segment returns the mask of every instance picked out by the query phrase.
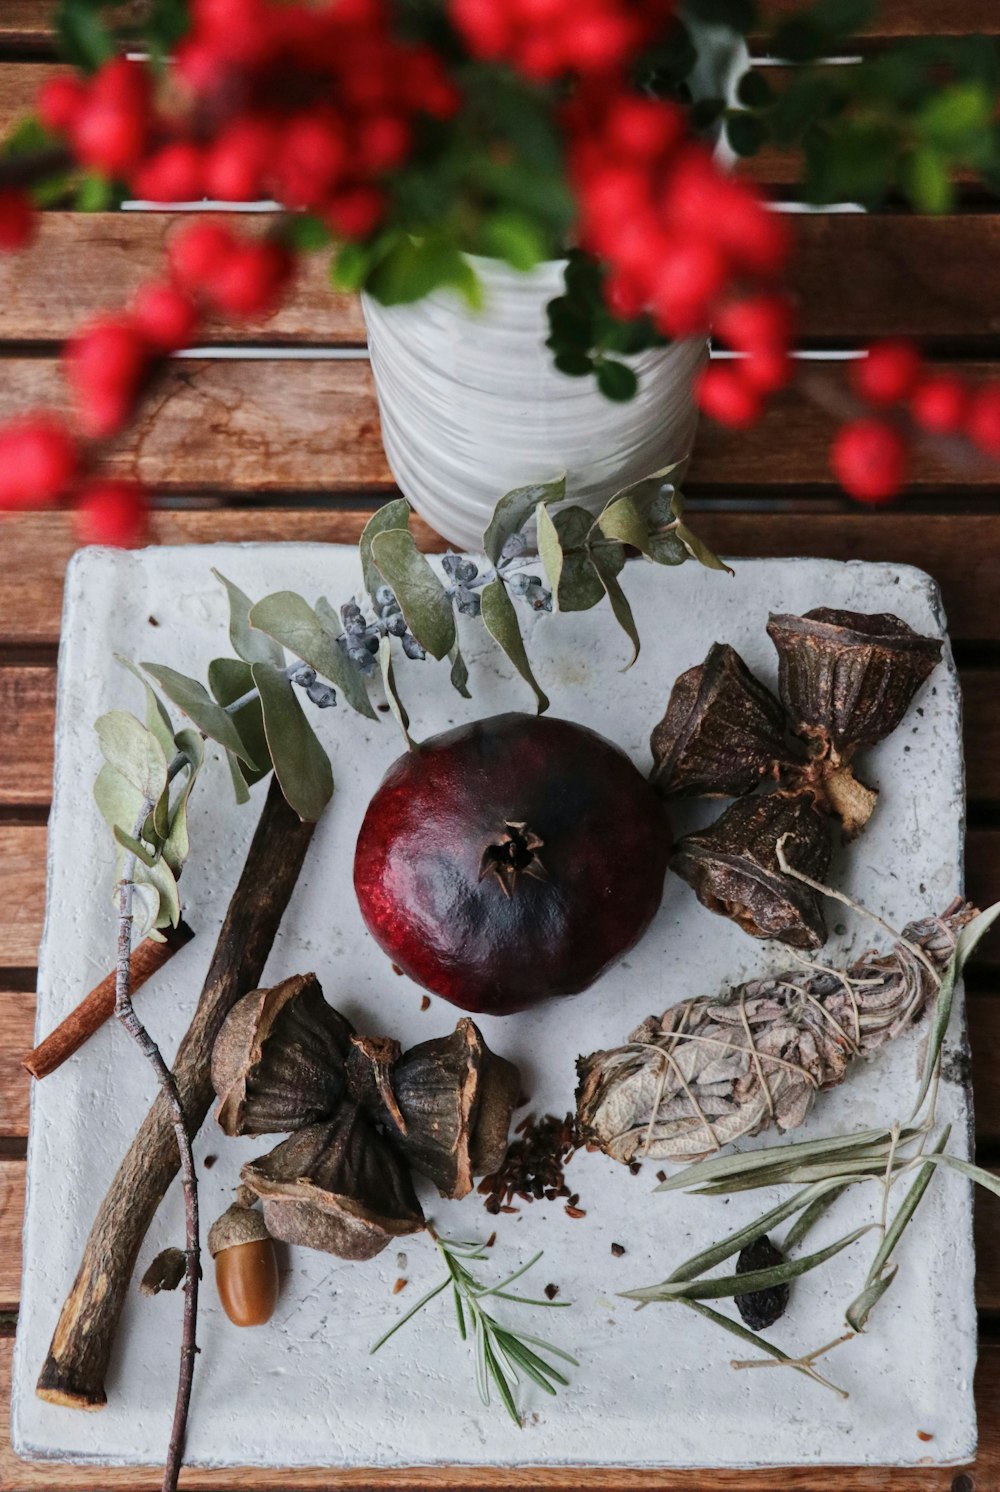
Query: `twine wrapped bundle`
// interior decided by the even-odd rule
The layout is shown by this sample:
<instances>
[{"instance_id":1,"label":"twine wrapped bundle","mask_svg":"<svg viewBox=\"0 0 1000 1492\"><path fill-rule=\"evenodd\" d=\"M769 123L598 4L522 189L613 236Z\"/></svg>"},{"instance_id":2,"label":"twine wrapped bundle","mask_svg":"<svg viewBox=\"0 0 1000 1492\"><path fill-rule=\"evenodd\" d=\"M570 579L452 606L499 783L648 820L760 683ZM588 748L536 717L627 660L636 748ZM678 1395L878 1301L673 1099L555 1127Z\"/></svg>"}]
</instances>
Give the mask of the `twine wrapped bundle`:
<instances>
[{"instance_id":1,"label":"twine wrapped bundle","mask_svg":"<svg viewBox=\"0 0 1000 1492\"><path fill-rule=\"evenodd\" d=\"M701 997L672 1006L661 1016L646 1019L623 1046L578 1059L577 1118L582 1138L624 1164L644 1158L696 1161L773 1124L783 1131L802 1125L818 1092L840 1084L852 1059L870 1056L920 1017L937 994L937 980L952 958L960 929L977 914L973 905L956 900L943 914L909 924L889 954L867 952L844 972L813 963L755 980L715 997Z\"/></svg>"}]
</instances>

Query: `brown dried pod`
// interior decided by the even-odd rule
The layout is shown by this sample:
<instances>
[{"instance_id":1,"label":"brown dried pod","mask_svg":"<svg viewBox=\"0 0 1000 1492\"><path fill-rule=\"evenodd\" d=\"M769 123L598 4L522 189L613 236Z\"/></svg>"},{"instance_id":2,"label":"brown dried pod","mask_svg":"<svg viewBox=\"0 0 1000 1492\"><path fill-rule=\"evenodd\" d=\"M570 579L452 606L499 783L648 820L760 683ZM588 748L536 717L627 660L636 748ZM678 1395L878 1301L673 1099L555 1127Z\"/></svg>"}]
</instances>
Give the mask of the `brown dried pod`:
<instances>
[{"instance_id":1,"label":"brown dried pod","mask_svg":"<svg viewBox=\"0 0 1000 1492\"><path fill-rule=\"evenodd\" d=\"M388 1138L414 1168L431 1179L445 1198L461 1198L472 1189L474 1175L496 1170L506 1153L508 1130L520 1088L517 1068L491 1051L473 1020L464 1017L449 1036L425 1041L410 1049L396 1061L387 1080L379 1061L389 1043L357 1038L347 1063L352 1091L384 1126Z\"/></svg>"},{"instance_id":2,"label":"brown dried pod","mask_svg":"<svg viewBox=\"0 0 1000 1492\"><path fill-rule=\"evenodd\" d=\"M754 677L738 653L728 644L714 643L702 664L681 674L673 686L664 719L652 731L650 743L655 765L650 780L662 796L742 796L751 792L765 778L775 774L790 755L783 709L772 693Z\"/></svg>"},{"instance_id":3,"label":"brown dried pod","mask_svg":"<svg viewBox=\"0 0 1000 1492\"><path fill-rule=\"evenodd\" d=\"M893 614L865 614L820 607L801 616L771 614L767 629L779 656L779 693L799 732L809 740L813 754L829 758L836 765L862 746L869 747L884 739L900 724L915 694L941 657L942 640L922 636Z\"/></svg>"},{"instance_id":4,"label":"brown dried pod","mask_svg":"<svg viewBox=\"0 0 1000 1492\"><path fill-rule=\"evenodd\" d=\"M345 1091L344 1062L354 1030L350 1023L327 1003L314 973L288 978L272 988L251 991L236 1004L224 1022L213 1048L211 1076L219 1102L215 1117L223 1131L230 1136L292 1131L323 1120L335 1110Z\"/></svg>"},{"instance_id":5,"label":"brown dried pod","mask_svg":"<svg viewBox=\"0 0 1000 1492\"><path fill-rule=\"evenodd\" d=\"M819 900L814 890L780 871L776 850L777 842L787 835L784 850L788 864L817 880L824 879L831 856L830 826L809 796L776 793L738 800L710 827L685 836L677 845L670 866L692 886L703 905L733 920L745 931L761 939L778 939L797 948L818 949L828 936Z\"/></svg>"},{"instance_id":6,"label":"brown dried pod","mask_svg":"<svg viewBox=\"0 0 1000 1492\"><path fill-rule=\"evenodd\" d=\"M379 1253L395 1238L422 1230L425 1219L406 1167L358 1103L343 1101L331 1121L299 1130L266 1155L243 1166L241 1179L262 1201L266 1227L273 1237L354 1260L368 1259Z\"/></svg>"}]
</instances>

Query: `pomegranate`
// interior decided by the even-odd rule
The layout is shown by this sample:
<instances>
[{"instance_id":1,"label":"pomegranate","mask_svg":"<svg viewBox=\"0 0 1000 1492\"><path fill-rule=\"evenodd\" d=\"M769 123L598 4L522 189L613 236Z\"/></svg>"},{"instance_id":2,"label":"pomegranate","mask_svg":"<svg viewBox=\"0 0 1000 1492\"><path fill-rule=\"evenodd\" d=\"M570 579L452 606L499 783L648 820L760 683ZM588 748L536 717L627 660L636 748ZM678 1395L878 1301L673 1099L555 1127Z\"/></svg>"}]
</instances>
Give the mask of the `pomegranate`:
<instances>
[{"instance_id":1,"label":"pomegranate","mask_svg":"<svg viewBox=\"0 0 1000 1492\"><path fill-rule=\"evenodd\" d=\"M355 888L367 927L395 964L416 981L465 1010L501 1016L522 1009L550 996L574 994L586 988L637 941L659 906L670 845L669 827L661 800L629 759L615 746L591 730L568 721L510 713L452 729L406 753L391 766L369 806L358 838L354 870Z\"/></svg>"}]
</instances>

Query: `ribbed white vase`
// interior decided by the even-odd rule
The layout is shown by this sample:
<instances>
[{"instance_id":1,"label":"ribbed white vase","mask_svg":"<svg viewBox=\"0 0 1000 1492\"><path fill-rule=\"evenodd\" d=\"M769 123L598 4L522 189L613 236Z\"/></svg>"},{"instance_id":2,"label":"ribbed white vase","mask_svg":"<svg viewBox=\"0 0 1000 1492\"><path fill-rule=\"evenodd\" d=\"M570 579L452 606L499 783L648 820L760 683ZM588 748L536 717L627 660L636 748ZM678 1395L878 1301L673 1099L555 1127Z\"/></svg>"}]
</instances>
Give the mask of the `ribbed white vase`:
<instances>
[{"instance_id":1,"label":"ribbed white vase","mask_svg":"<svg viewBox=\"0 0 1000 1492\"><path fill-rule=\"evenodd\" d=\"M483 310L474 311L453 291L438 291L415 304L387 307L366 296L363 301L386 455L395 479L414 509L452 545L477 550L497 499L512 488L567 473L567 497L597 512L617 488L689 454L698 420L692 386L709 353L704 338L689 339L627 359L639 377L639 393L628 403L609 402L598 390L593 377L573 378L555 371L545 341L548 334L546 303L563 292L563 262L551 260L526 275L492 259L471 259L486 294Z\"/></svg>"}]
</instances>

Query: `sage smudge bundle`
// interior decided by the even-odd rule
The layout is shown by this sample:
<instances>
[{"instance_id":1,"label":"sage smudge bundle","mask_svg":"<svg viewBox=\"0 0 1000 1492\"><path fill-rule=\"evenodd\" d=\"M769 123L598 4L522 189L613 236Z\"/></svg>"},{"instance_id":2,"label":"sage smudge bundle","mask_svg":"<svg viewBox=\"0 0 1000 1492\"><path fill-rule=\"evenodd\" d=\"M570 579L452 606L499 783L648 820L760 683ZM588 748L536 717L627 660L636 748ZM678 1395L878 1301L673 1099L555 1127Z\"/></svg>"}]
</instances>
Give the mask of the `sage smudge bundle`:
<instances>
[{"instance_id":1,"label":"sage smudge bundle","mask_svg":"<svg viewBox=\"0 0 1000 1492\"><path fill-rule=\"evenodd\" d=\"M785 1132L802 1124L819 1092L841 1083L853 1059L870 1056L918 1019L937 995L941 976L955 953L961 929L978 915L973 905L956 900L943 914L909 923L889 954L866 952L845 971L809 962L744 984L722 993L681 1002L638 1026L623 1046L582 1057L578 1062L577 1114L579 1130L589 1145L626 1164L644 1157L688 1162L702 1159L741 1137L754 1135L772 1125Z\"/></svg>"}]
</instances>

